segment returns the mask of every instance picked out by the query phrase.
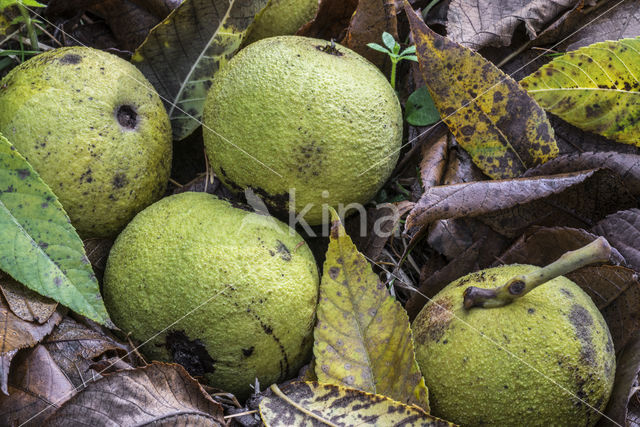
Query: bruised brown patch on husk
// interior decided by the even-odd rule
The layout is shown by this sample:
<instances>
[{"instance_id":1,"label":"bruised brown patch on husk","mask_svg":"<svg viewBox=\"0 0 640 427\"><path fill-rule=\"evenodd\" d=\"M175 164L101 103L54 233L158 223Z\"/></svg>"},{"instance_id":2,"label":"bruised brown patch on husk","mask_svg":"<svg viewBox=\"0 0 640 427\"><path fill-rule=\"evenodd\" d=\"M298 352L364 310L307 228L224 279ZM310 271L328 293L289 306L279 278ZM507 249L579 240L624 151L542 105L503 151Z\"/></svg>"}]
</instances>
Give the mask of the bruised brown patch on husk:
<instances>
[{"instance_id":1,"label":"bruised brown patch on husk","mask_svg":"<svg viewBox=\"0 0 640 427\"><path fill-rule=\"evenodd\" d=\"M431 341L439 342L444 335L454 317L452 309L453 303L451 297L444 297L437 300L434 300L425 306L423 310L414 321L413 330L416 334L416 341L423 344L430 340Z\"/></svg>"},{"instance_id":2,"label":"bruised brown patch on husk","mask_svg":"<svg viewBox=\"0 0 640 427\"><path fill-rule=\"evenodd\" d=\"M568 317L575 331L577 340L580 342L581 348L581 359L586 363L590 365L596 365L596 350L593 343L592 334L592 328L594 324L593 318L589 312L582 306L575 304L571 306L571 307Z\"/></svg>"},{"instance_id":3,"label":"bruised brown patch on husk","mask_svg":"<svg viewBox=\"0 0 640 427\"><path fill-rule=\"evenodd\" d=\"M215 372L215 360L210 356L201 340L198 339L190 340L184 331L178 330L169 332L166 337L165 344L167 349L171 355L174 362L181 364L192 376L204 376L205 374Z\"/></svg>"}]
</instances>

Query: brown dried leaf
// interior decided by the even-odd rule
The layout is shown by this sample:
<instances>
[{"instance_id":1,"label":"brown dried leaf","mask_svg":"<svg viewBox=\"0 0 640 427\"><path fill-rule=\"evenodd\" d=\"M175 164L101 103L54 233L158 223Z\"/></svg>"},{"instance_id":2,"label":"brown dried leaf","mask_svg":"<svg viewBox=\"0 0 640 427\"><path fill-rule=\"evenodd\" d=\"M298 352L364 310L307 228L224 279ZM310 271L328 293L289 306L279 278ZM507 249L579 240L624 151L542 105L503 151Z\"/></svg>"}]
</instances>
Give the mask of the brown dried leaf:
<instances>
[{"instance_id":1,"label":"brown dried leaf","mask_svg":"<svg viewBox=\"0 0 640 427\"><path fill-rule=\"evenodd\" d=\"M590 226L600 219L618 210L635 206L635 199L616 175L605 169L598 169L566 174L517 179L475 182L429 188L407 217L406 230L425 225L439 219L482 216L481 220L500 233L506 236L515 237L525 228L531 225L560 225L582 227L586 224Z\"/></svg>"},{"instance_id":2,"label":"brown dried leaf","mask_svg":"<svg viewBox=\"0 0 640 427\"><path fill-rule=\"evenodd\" d=\"M53 359L71 382L78 389L84 386L89 382L100 378L100 374L91 367L95 359L108 351L120 357L126 356L129 352L129 347L118 342L104 333L89 328L66 316L65 318L41 344L46 347Z\"/></svg>"},{"instance_id":3,"label":"brown dried leaf","mask_svg":"<svg viewBox=\"0 0 640 427\"><path fill-rule=\"evenodd\" d=\"M318 10L314 19L299 29L296 35L323 39L328 40L333 39L337 41L342 40L345 34L354 13L358 5L358 0L320 0Z\"/></svg>"},{"instance_id":4,"label":"brown dried leaf","mask_svg":"<svg viewBox=\"0 0 640 427\"><path fill-rule=\"evenodd\" d=\"M487 46L503 47L511 45L512 37L518 27L523 23L530 39L535 39L540 31L565 11L583 2L579 0L478 0L474 1L462 0L451 0L448 15L447 35L453 40L474 50Z\"/></svg>"},{"instance_id":5,"label":"brown dried leaf","mask_svg":"<svg viewBox=\"0 0 640 427\"><path fill-rule=\"evenodd\" d=\"M610 215L598 222L592 229L593 232L606 238L624 257L628 266L640 272L640 210L635 208L630 210L620 211Z\"/></svg>"},{"instance_id":6,"label":"brown dried leaf","mask_svg":"<svg viewBox=\"0 0 640 427\"><path fill-rule=\"evenodd\" d=\"M105 425L139 425L146 424L214 426L225 425L222 407L210 397L203 389L179 364L154 363L145 367L117 372L88 385L86 389L65 402L46 422L51 426L71 426L79 424L96 426Z\"/></svg>"},{"instance_id":7,"label":"brown dried leaf","mask_svg":"<svg viewBox=\"0 0 640 427\"><path fill-rule=\"evenodd\" d=\"M565 155L555 158L544 164L529 170L523 176L528 176L549 175L561 173L575 172L588 169L606 168L616 173L624 183L626 188L634 195L640 195L640 155L634 154L626 154L615 152L586 152Z\"/></svg>"},{"instance_id":8,"label":"brown dried leaf","mask_svg":"<svg viewBox=\"0 0 640 427\"><path fill-rule=\"evenodd\" d=\"M383 31L389 33L397 40L398 36L396 13L394 0L359 0L357 8L351 19L346 35L341 44L353 50L369 60L379 68L382 69L388 64L388 55L374 50L367 47L367 43L380 43Z\"/></svg>"},{"instance_id":9,"label":"brown dried leaf","mask_svg":"<svg viewBox=\"0 0 640 427\"><path fill-rule=\"evenodd\" d=\"M630 399L636 392L636 386L638 382L638 372L640 369L640 332L636 332L617 357L614 387L604 414L610 418L619 425L637 426L640 421L637 413L629 417L628 408ZM611 425L602 420L597 426Z\"/></svg>"},{"instance_id":10,"label":"brown dried leaf","mask_svg":"<svg viewBox=\"0 0 640 427\"><path fill-rule=\"evenodd\" d=\"M504 264L530 264L540 266L545 266L555 261L566 252L578 249L597 239L597 235L587 232L586 230L566 227L539 227L535 226L528 230L502 254L492 266L498 266ZM624 264L625 260L616 249L612 247L611 261L617 264Z\"/></svg>"},{"instance_id":11,"label":"brown dried leaf","mask_svg":"<svg viewBox=\"0 0 640 427\"><path fill-rule=\"evenodd\" d=\"M110 249L114 242L112 239L94 238L90 238L83 241L86 254L90 262L94 272L100 283L101 283Z\"/></svg>"},{"instance_id":12,"label":"brown dried leaf","mask_svg":"<svg viewBox=\"0 0 640 427\"><path fill-rule=\"evenodd\" d=\"M448 158L448 132L429 144L425 143L422 147L422 159L420 162L420 174L422 185L424 190L437 186L441 183L445 172Z\"/></svg>"},{"instance_id":13,"label":"brown dried leaf","mask_svg":"<svg viewBox=\"0 0 640 427\"><path fill-rule=\"evenodd\" d=\"M36 322L41 324L47 321L56 310L58 303L33 291L16 281L6 274L0 271L0 290L13 314L27 322Z\"/></svg>"},{"instance_id":14,"label":"brown dried leaf","mask_svg":"<svg viewBox=\"0 0 640 427\"><path fill-rule=\"evenodd\" d=\"M14 362L15 366L12 370L9 379L9 396L0 395L0 425L20 425L39 426L43 424L44 419L63 403L75 394L76 390L56 364L44 346L39 345L34 348L21 352Z\"/></svg>"},{"instance_id":15,"label":"brown dried leaf","mask_svg":"<svg viewBox=\"0 0 640 427\"><path fill-rule=\"evenodd\" d=\"M401 211L396 205L385 203L368 208L364 220L361 215L355 215L348 217L345 221L345 227L349 235L353 237L354 242L361 253L370 260L377 261L382 250L398 225L401 215Z\"/></svg>"},{"instance_id":16,"label":"brown dried leaf","mask_svg":"<svg viewBox=\"0 0 640 427\"><path fill-rule=\"evenodd\" d=\"M458 146L454 146L449 150L448 161L446 171L442 185L458 184L465 182L481 181L489 179L483 173L473 162L470 155L465 150Z\"/></svg>"}]
</instances>

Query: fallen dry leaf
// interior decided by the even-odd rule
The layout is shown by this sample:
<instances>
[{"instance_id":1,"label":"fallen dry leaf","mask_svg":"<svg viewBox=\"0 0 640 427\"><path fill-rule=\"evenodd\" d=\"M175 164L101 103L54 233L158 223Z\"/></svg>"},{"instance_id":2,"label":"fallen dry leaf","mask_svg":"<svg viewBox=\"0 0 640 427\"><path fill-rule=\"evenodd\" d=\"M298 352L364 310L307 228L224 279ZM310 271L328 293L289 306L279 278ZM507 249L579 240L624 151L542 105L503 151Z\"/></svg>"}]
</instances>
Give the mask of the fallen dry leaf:
<instances>
[{"instance_id":1,"label":"fallen dry leaf","mask_svg":"<svg viewBox=\"0 0 640 427\"><path fill-rule=\"evenodd\" d=\"M44 346L39 345L34 348L23 351L14 361L15 366L11 371L8 382L9 395L0 395L0 424L7 426L27 425L32 426L42 426L45 418L76 393L74 386L60 369Z\"/></svg>"},{"instance_id":2,"label":"fallen dry leaf","mask_svg":"<svg viewBox=\"0 0 640 427\"><path fill-rule=\"evenodd\" d=\"M549 115L549 119L554 131L561 155L586 152L616 152L628 154L640 154L640 148L634 145L617 143L603 136L580 129L553 115Z\"/></svg>"},{"instance_id":3,"label":"fallen dry leaf","mask_svg":"<svg viewBox=\"0 0 640 427\"><path fill-rule=\"evenodd\" d=\"M621 353L617 358L614 387L605 411L606 415L619 425L637 426L639 420L636 415L628 417L628 408L630 400L635 393L638 380L638 371L640 371L640 332L636 331L634 335L629 341L626 347L622 349ZM607 424L601 423L597 425L605 425Z\"/></svg>"},{"instance_id":4,"label":"fallen dry leaf","mask_svg":"<svg viewBox=\"0 0 640 427\"><path fill-rule=\"evenodd\" d=\"M84 239L83 243L87 257L99 282L101 283L110 249L114 242L112 239L95 238Z\"/></svg>"},{"instance_id":5,"label":"fallen dry leaf","mask_svg":"<svg viewBox=\"0 0 640 427\"><path fill-rule=\"evenodd\" d=\"M383 31L389 33L397 40L398 38L396 12L394 0L359 0L356 10L352 17L345 37L341 43L370 61L380 69L384 69L388 62L388 55L374 50L367 47L367 43L380 43Z\"/></svg>"},{"instance_id":6,"label":"fallen dry leaf","mask_svg":"<svg viewBox=\"0 0 640 427\"><path fill-rule=\"evenodd\" d=\"M420 17L405 0L405 11L409 19L412 35L417 47L417 54L423 78L444 121L455 136L457 141L471 156L474 162L486 174L494 179L520 176L527 169L557 156L558 150L551 127L542 108L511 78L478 54L435 33L426 26Z\"/></svg>"},{"instance_id":7,"label":"fallen dry leaf","mask_svg":"<svg viewBox=\"0 0 640 427\"><path fill-rule=\"evenodd\" d=\"M580 0L452 0L449 7L448 15L447 34L454 41L475 50L488 46L500 47L509 46L516 29L523 24L530 39L535 39L542 30L564 12L583 2Z\"/></svg>"},{"instance_id":8,"label":"fallen dry leaf","mask_svg":"<svg viewBox=\"0 0 640 427\"><path fill-rule=\"evenodd\" d=\"M627 210L621 211L612 214L599 221L592 229L593 232L606 238L624 257L628 265L637 271L640 271L640 210L635 208Z\"/></svg>"},{"instance_id":9,"label":"fallen dry leaf","mask_svg":"<svg viewBox=\"0 0 640 427\"><path fill-rule=\"evenodd\" d=\"M441 185L446 185L487 180L488 178L473 162L470 155L463 149L457 145L450 148L448 156L448 161L444 178Z\"/></svg>"},{"instance_id":10,"label":"fallen dry leaf","mask_svg":"<svg viewBox=\"0 0 640 427\"><path fill-rule=\"evenodd\" d=\"M325 261L317 310L317 323L314 329L314 352L318 380L323 383L342 385L359 389L371 393L381 394L403 403L429 409L428 392L414 356L412 335L407 314L398 301L391 297L385 285L375 273L366 258L360 254L343 227L335 211L332 211L330 241Z\"/></svg>"},{"instance_id":11,"label":"fallen dry leaf","mask_svg":"<svg viewBox=\"0 0 640 427\"><path fill-rule=\"evenodd\" d=\"M41 324L46 322L56 310L58 303L33 291L16 281L6 274L0 271L0 290L13 314L27 322L35 322Z\"/></svg>"},{"instance_id":12,"label":"fallen dry leaf","mask_svg":"<svg viewBox=\"0 0 640 427\"><path fill-rule=\"evenodd\" d=\"M635 198L614 173L605 169L598 169L564 174L507 180L485 181L434 187L427 191L409 214L405 225L406 230L425 225L439 219L482 216L481 220L497 231L506 236L515 237L530 225L558 225L582 227L591 226L610 213L635 206Z\"/></svg>"},{"instance_id":13,"label":"fallen dry leaf","mask_svg":"<svg viewBox=\"0 0 640 427\"><path fill-rule=\"evenodd\" d=\"M369 259L374 261L378 260L382 250L398 225L403 212L399 206L387 203L383 203L367 209L365 221L360 215L355 215L348 217L345 221L345 227L349 235L351 236L359 251Z\"/></svg>"},{"instance_id":14,"label":"fallen dry leaf","mask_svg":"<svg viewBox=\"0 0 640 427\"><path fill-rule=\"evenodd\" d=\"M210 397L203 389L180 365L155 362L145 367L117 372L90 384L84 390L67 401L46 420L48 426L69 426L78 424L99 426L104 425L144 425L142 424L217 426L225 425L222 407Z\"/></svg>"},{"instance_id":15,"label":"fallen dry leaf","mask_svg":"<svg viewBox=\"0 0 640 427\"><path fill-rule=\"evenodd\" d=\"M42 343L63 373L76 388L80 389L90 382L100 378L100 373L91 367L96 358L108 352L119 357L124 357L131 352L129 347L117 341L104 333L99 332L77 322L69 317L65 318Z\"/></svg>"},{"instance_id":16,"label":"fallen dry leaf","mask_svg":"<svg viewBox=\"0 0 640 427\"><path fill-rule=\"evenodd\" d=\"M446 168L448 157L448 133L429 143L422 144L422 155L420 163L420 176L423 190L440 185L443 179Z\"/></svg>"},{"instance_id":17,"label":"fallen dry leaf","mask_svg":"<svg viewBox=\"0 0 640 427\"><path fill-rule=\"evenodd\" d=\"M261 418L267 427L311 426L322 425L339 426L380 425L436 427L447 427L453 424L431 416L415 406L409 406L393 400L385 396L368 393L352 388L315 382L292 382L281 389L273 385L259 405Z\"/></svg>"},{"instance_id":18,"label":"fallen dry leaf","mask_svg":"<svg viewBox=\"0 0 640 427\"><path fill-rule=\"evenodd\" d=\"M340 41L345 35L352 17L358 5L358 0L319 0L319 7L314 19L299 29L296 35L323 39Z\"/></svg>"}]
</instances>

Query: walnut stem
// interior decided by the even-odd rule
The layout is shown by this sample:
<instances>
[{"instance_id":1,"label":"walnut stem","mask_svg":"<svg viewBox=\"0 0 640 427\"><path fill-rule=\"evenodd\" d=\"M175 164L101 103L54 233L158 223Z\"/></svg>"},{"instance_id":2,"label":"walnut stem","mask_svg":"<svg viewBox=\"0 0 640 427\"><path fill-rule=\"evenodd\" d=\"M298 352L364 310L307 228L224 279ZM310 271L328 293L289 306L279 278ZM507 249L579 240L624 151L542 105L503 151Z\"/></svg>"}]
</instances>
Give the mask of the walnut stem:
<instances>
[{"instance_id":1,"label":"walnut stem","mask_svg":"<svg viewBox=\"0 0 640 427\"><path fill-rule=\"evenodd\" d=\"M502 286L487 289L470 286L465 290L463 303L466 310L474 307L491 308L504 306L525 295L536 287L562 275L569 273L587 265L595 263L607 262L611 254L611 247L605 238L600 237L587 245L576 250L567 252L554 262L546 266L526 274L513 277Z\"/></svg>"}]
</instances>

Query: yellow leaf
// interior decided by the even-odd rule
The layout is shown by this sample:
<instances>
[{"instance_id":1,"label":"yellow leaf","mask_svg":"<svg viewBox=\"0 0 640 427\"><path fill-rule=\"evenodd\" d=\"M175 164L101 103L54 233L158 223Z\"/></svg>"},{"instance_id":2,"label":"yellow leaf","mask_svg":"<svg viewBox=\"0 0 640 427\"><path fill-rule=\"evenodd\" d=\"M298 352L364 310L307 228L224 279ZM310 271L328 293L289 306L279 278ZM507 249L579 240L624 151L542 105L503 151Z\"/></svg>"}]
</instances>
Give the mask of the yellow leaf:
<instances>
[{"instance_id":1,"label":"yellow leaf","mask_svg":"<svg viewBox=\"0 0 640 427\"><path fill-rule=\"evenodd\" d=\"M607 41L590 45L556 58L531 75L523 79L521 83L543 108L576 126L620 142L640 146L640 57L640 37L615 41Z\"/></svg>"},{"instance_id":2,"label":"yellow leaf","mask_svg":"<svg viewBox=\"0 0 640 427\"><path fill-rule=\"evenodd\" d=\"M458 142L471 156L474 162L486 174L496 180L520 176L524 171L557 156L558 148L544 110L512 79L480 55L430 30L405 0L405 9L416 45L421 74L444 121L455 136Z\"/></svg>"},{"instance_id":3,"label":"yellow leaf","mask_svg":"<svg viewBox=\"0 0 640 427\"><path fill-rule=\"evenodd\" d=\"M314 333L314 351L317 377L320 382L354 387L367 392L384 395L407 404L415 404L429 411L428 391L415 359L413 340L407 314L400 304L391 297L385 285L381 282L363 255L359 253L341 223L336 213L332 210L331 234L320 289L320 298L317 310L318 321Z\"/></svg>"},{"instance_id":4,"label":"yellow leaf","mask_svg":"<svg viewBox=\"0 0 640 427\"><path fill-rule=\"evenodd\" d=\"M351 388L314 382L293 382L280 389L275 385L271 387L272 395L264 397L260 403L259 408L262 419L267 427L317 425L340 426L373 425L390 426L422 426L439 427L454 426L454 424L430 416L422 410L414 406L408 406L384 396L372 394Z\"/></svg>"}]
</instances>

